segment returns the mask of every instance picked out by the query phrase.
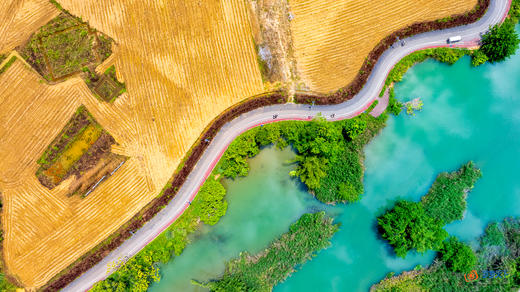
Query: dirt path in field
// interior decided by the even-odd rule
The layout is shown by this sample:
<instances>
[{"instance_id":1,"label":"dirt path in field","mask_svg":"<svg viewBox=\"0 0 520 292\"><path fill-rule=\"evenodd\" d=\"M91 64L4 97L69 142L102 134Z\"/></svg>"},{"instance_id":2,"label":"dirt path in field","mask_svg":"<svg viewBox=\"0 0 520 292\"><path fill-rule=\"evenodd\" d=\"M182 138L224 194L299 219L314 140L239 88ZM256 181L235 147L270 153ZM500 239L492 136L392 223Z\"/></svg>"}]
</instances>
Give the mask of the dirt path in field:
<instances>
[{"instance_id":1,"label":"dirt path in field","mask_svg":"<svg viewBox=\"0 0 520 292\"><path fill-rule=\"evenodd\" d=\"M267 89L283 87L288 88L291 97L297 87L298 77L293 45L292 34L290 28L290 22L293 17L287 0L250 0L249 5L253 35L256 46L259 62L263 76Z\"/></svg>"}]
</instances>

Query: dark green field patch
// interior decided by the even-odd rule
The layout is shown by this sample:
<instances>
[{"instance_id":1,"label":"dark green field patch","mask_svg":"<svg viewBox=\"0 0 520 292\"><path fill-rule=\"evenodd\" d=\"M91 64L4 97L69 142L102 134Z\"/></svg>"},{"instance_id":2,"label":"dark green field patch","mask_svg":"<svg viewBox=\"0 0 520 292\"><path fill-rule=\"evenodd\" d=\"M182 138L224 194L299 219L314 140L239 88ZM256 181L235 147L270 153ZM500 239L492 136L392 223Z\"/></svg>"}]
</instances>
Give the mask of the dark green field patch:
<instances>
[{"instance_id":1,"label":"dark green field patch","mask_svg":"<svg viewBox=\"0 0 520 292\"><path fill-rule=\"evenodd\" d=\"M114 74L109 76L108 82L105 75L100 76L92 73L96 67L109 57L112 53L111 47L113 42L111 38L92 28L85 22L62 9L62 13L43 26L31 36L29 40L22 46L17 49L25 60L40 74L47 80L53 82L59 82L73 75L80 76L87 84L94 94L99 95L103 101L110 101L117 97L124 88L123 84L118 82Z\"/></svg>"},{"instance_id":2,"label":"dark green field patch","mask_svg":"<svg viewBox=\"0 0 520 292\"><path fill-rule=\"evenodd\" d=\"M118 81L115 72L115 66L110 66L101 77L96 74L92 73L90 69L86 67L83 68L85 81L93 93L100 99L107 102L112 102L119 96L126 91L125 84Z\"/></svg>"},{"instance_id":3,"label":"dark green field patch","mask_svg":"<svg viewBox=\"0 0 520 292\"><path fill-rule=\"evenodd\" d=\"M50 72L54 79L56 79L75 73L80 72L82 67L87 64L92 64L96 63L97 59L93 50L93 46L95 38L95 34L89 32L88 28L85 26L78 26L59 33L53 34L47 37L41 38L41 49L47 58Z\"/></svg>"},{"instance_id":4,"label":"dark green field patch","mask_svg":"<svg viewBox=\"0 0 520 292\"><path fill-rule=\"evenodd\" d=\"M81 106L71 118L63 129L40 157L37 162L40 166L36 172L36 176L43 186L51 189L58 185L64 180L74 175L75 179L69 187L68 195L78 194L83 197L94 189L100 182L105 180L115 172L125 161L126 157L111 153L111 147L115 142L108 132L103 129L88 112L84 106Z\"/></svg>"}]
</instances>

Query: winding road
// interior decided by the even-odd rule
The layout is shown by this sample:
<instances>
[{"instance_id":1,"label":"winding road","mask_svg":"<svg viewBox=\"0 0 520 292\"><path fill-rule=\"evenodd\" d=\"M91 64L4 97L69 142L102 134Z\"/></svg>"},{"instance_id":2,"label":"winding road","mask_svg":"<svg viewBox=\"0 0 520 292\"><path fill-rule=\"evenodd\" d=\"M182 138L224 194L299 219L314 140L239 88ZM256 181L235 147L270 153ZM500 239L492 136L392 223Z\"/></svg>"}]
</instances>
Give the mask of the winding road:
<instances>
[{"instance_id":1,"label":"winding road","mask_svg":"<svg viewBox=\"0 0 520 292\"><path fill-rule=\"evenodd\" d=\"M415 51L427 48L448 46L446 41L450 36L459 35L463 38L455 47L474 47L480 39L480 34L487 31L489 27L502 21L507 15L511 0L491 0L490 6L486 14L476 23L449 29L424 33L405 39L405 46L395 45L383 54L376 65L363 89L352 99L344 103L335 105L313 106L298 104L288 104L268 106L244 114L229 122L220 130L198 162L177 194L167 206L119 247L106 256L103 260L65 287L62 291L85 291L91 288L95 283L104 279L111 273L109 266L120 263L136 254L177 219L189 205L206 179L210 174L218 161L231 142L239 135L249 129L267 123L286 120L310 120L319 113L328 120L340 120L350 118L358 115L367 109L378 96L389 72L397 62L407 55Z\"/></svg>"}]
</instances>

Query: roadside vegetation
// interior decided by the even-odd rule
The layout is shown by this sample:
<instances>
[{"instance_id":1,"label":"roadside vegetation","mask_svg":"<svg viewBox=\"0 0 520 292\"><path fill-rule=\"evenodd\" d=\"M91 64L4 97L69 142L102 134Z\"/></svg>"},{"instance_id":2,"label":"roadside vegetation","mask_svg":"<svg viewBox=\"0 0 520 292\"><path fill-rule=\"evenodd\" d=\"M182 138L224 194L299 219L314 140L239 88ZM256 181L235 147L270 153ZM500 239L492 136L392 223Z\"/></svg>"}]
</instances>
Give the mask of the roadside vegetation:
<instances>
[{"instance_id":1,"label":"roadside vegetation","mask_svg":"<svg viewBox=\"0 0 520 292\"><path fill-rule=\"evenodd\" d=\"M366 113L353 119L329 123L320 117L310 122L295 122L291 121L269 124L254 128L237 137L230 145L215 168L211 176L205 183L187 210L162 234L134 257L129 260L114 264L114 273L105 280L95 285L93 291L113 291L119 289L137 291L145 291L152 282L160 280L159 269L160 263L166 263L176 255L180 255L189 241L189 236L197 230L201 222L213 225L225 214L227 203L224 198L226 192L219 180L225 178L233 179L239 176L247 176L249 172L248 159L258 154L262 147L274 144L282 148L291 145L298 154L294 162L298 164L297 169L291 174L301 179L318 198L324 202L356 202L363 191L362 179L363 173L362 161L363 157L362 147L384 127L387 115L383 114L376 119ZM322 215L312 215L324 220ZM295 252L294 256L298 257L303 256Z\"/></svg>"},{"instance_id":2,"label":"roadside vegetation","mask_svg":"<svg viewBox=\"0 0 520 292\"><path fill-rule=\"evenodd\" d=\"M149 244L135 256L127 261L123 259L117 263L113 263L112 269L118 270L104 280L96 284L91 291L146 291L151 283L160 280L159 267L160 263L166 263L176 255L180 255L185 247L189 242L188 236L196 231L201 222L205 224L212 225L216 224L222 216L226 213L227 207L227 203L224 199L226 191L222 184L212 175L204 184L191 204L179 218L153 241Z\"/></svg>"},{"instance_id":3,"label":"roadside vegetation","mask_svg":"<svg viewBox=\"0 0 520 292\"><path fill-rule=\"evenodd\" d=\"M407 71L416 64L424 61L431 58L444 63L450 64L450 65L455 63L462 57L471 53L472 52L466 49L442 48L433 48L418 51L411 54L405 57L398 62L389 73L382 90L379 96L383 96L384 92L386 91L387 87L394 83L400 82Z\"/></svg>"},{"instance_id":4,"label":"roadside vegetation","mask_svg":"<svg viewBox=\"0 0 520 292\"><path fill-rule=\"evenodd\" d=\"M290 121L268 124L250 130L233 141L217 166L216 171L226 177L234 178L238 176L247 176L249 169L247 159L253 157L265 146L275 144L280 148L284 148L290 145L295 151L297 155L294 161L297 165L296 169L290 173L291 176L298 177L319 200L326 203L345 202L356 202L363 191L362 179L363 175L363 148L385 125L387 115L383 114L377 119L365 113L355 118L347 120L334 122L328 122L323 118L319 117L310 122Z\"/></svg>"},{"instance_id":5,"label":"roadside vegetation","mask_svg":"<svg viewBox=\"0 0 520 292\"><path fill-rule=\"evenodd\" d=\"M472 63L475 67L488 61L492 63L504 61L505 60L515 53L518 48L520 41L515 29L515 25L518 23L520 16L520 0L512 0L508 16L503 23L493 26L487 33L482 36L482 44L479 50L478 50L473 54Z\"/></svg>"},{"instance_id":6,"label":"roadside vegetation","mask_svg":"<svg viewBox=\"0 0 520 292\"><path fill-rule=\"evenodd\" d=\"M508 16L502 24L498 24L491 28L487 33L482 36L482 43L481 48L474 50L455 48L435 48L422 50L412 53L399 61L390 72L380 94L382 96L387 88L393 84L400 81L409 68L416 64L431 58L450 65L455 63L462 57L466 55L471 56L471 65L478 66L487 62L495 63L503 61L515 53L518 48L520 40L515 30L515 26L518 22L520 18L520 0L513 0L511 6Z\"/></svg>"},{"instance_id":7,"label":"roadside vegetation","mask_svg":"<svg viewBox=\"0 0 520 292\"><path fill-rule=\"evenodd\" d=\"M444 240L448 237L448 233L444 230L443 226L456 220L462 219L466 206L466 194L481 176L480 170L475 167L471 161L454 173L441 173L436 179L429 191L420 202L398 201L393 208L389 210L377 219L379 230L383 238L387 240L394 249L397 256L404 258L410 250L414 249L421 253L431 250L442 250Z\"/></svg>"},{"instance_id":8,"label":"roadside vegetation","mask_svg":"<svg viewBox=\"0 0 520 292\"><path fill-rule=\"evenodd\" d=\"M396 99L395 94L394 88L393 87L389 89L389 100L388 105L386 111L396 116L397 116L401 113L403 106L403 104Z\"/></svg>"},{"instance_id":9,"label":"roadside vegetation","mask_svg":"<svg viewBox=\"0 0 520 292\"><path fill-rule=\"evenodd\" d=\"M482 38L482 47L478 50L485 55L486 55L490 63L500 62L505 60L515 53L518 48L520 40L515 30L515 23L509 18L501 24L493 26Z\"/></svg>"},{"instance_id":10,"label":"roadside vegetation","mask_svg":"<svg viewBox=\"0 0 520 292\"><path fill-rule=\"evenodd\" d=\"M370 291L472 291L514 291L520 289L520 218L508 218L499 223L492 223L486 228L485 233L480 237L478 249L474 252L469 245L459 242L456 238L452 237L445 242L433 264L426 268L419 268L413 271L408 271L394 277L388 277L372 287ZM478 275L478 279L471 281L466 281L470 274Z\"/></svg>"},{"instance_id":11,"label":"roadside vegetation","mask_svg":"<svg viewBox=\"0 0 520 292\"><path fill-rule=\"evenodd\" d=\"M296 222L290 226L289 231L276 240L265 250L255 255L251 255L246 252L240 254L240 257L229 262L224 275L219 279L205 284L195 282L193 283L208 288L212 291L271 291L274 286L287 278L296 268L315 256L316 252L330 245L330 239L339 228L339 224L333 224L331 219L326 217L324 211L312 214L305 214Z\"/></svg>"}]
</instances>

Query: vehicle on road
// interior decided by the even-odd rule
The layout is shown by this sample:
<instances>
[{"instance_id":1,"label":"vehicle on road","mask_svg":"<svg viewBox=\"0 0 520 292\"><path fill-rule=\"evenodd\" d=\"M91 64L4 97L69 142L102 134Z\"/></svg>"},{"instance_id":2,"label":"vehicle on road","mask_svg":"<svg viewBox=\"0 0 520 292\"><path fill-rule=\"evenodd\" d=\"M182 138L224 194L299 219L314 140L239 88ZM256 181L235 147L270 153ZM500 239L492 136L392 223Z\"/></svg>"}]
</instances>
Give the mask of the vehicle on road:
<instances>
[{"instance_id":1,"label":"vehicle on road","mask_svg":"<svg viewBox=\"0 0 520 292\"><path fill-rule=\"evenodd\" d=\"M448 44L455 43L461 41L462 37L460 36L451 36L453 37L449 37L447 41Z\"/></svg>"}]
</instances>

